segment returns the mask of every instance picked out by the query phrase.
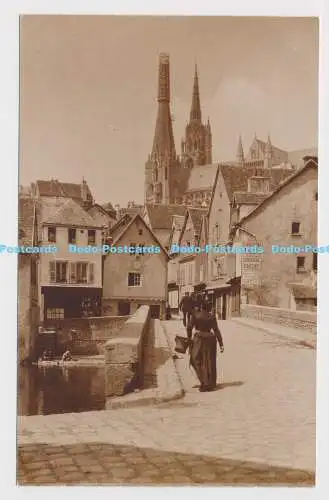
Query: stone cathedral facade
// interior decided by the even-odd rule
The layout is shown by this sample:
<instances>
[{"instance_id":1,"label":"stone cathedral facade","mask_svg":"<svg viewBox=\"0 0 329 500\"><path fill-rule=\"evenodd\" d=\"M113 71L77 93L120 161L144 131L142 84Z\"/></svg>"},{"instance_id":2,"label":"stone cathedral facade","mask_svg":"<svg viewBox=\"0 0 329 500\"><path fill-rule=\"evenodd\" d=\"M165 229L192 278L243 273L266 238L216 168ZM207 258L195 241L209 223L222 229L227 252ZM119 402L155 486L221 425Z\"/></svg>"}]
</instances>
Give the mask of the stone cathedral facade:
<instances>
[{"instance_id":1,"label":"stone cathedral facade","mask_svg":"<svg viewBox=\"0 0 329 500\"><path fill-rule=\"evenodd\" d=\"M217 170L219 163L212 163L212 133L209 119L203 124L201 108L198 71L195 69L189 121L185 130L185 136L181 142L181 153L177 154L174 137L170 104L170 63L168 54L160 54L158 77L158 106L152 150L145 165L145 204L182 205L193 207L207 208L210 202ZM250 176L261 175L267 177L272 177L273 169L286 169L292 172L297 168L302 156L311 152L288 152L273 146L270 137L265 141L259 140L256 135L247 153L244 154L241 136L238 141L236 157L233 161L219 164L237 167L235 174L239 176L239 169L243 168L243 174Z\"/></svg>"}]
</instances>

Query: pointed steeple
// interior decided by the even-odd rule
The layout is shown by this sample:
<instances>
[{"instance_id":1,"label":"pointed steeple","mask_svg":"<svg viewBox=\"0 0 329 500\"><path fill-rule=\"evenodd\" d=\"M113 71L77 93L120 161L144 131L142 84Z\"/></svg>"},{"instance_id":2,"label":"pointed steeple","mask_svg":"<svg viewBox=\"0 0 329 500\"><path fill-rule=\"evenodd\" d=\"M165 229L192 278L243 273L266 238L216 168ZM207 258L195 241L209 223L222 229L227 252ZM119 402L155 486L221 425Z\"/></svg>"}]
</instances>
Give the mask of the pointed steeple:
<instances>
[{"instance_id":1,"label":"pointed steeple","mask_svg":"<svg viewBox=\"0 0 329 500\"><path fill-rule=\"evenodd\" d=\"M190 122L197 122L201 123L201 107L200 102L199 83L197 65L195 65L195 69L194 80L193 89L192 102L190 114Z\"/></svg>"},{"instance_id":2,"label":"pointed steeple","mask_svg":"<svg viewBox=\"0 0 329 500\"><path fill-rule=\"evenodd\" d=\"M272 146L270 136L270 134L268 134L268 137L267 142L265 148L265 157L266 155L269 159L271 156L272 150Z\"/></svg>"},{"instance_id":3,"label":"pointed steeple","mask_svg":"<svg viewBox=\"0 0 329 500\"><path fill-rule=\"evenodd\" d=\"M236 158L238 163L241 164L245 163L244 162L244 153L243 148L241 135L239 135L239 139L238 142Z\"/></svg>"},{"instance_id":4,"label":"pointed steeple","mask_svg":"<svg viewBox=\"0 0 329 500\"><path fill-rule=\"evenodd\" d=\"M158 108L153 145L152 151L152 155L175 158L176 156L173 131L172 122L172 118L170 110L170 69L169 54L160 54L158 84Z\"/></svg>"}]
</instances>

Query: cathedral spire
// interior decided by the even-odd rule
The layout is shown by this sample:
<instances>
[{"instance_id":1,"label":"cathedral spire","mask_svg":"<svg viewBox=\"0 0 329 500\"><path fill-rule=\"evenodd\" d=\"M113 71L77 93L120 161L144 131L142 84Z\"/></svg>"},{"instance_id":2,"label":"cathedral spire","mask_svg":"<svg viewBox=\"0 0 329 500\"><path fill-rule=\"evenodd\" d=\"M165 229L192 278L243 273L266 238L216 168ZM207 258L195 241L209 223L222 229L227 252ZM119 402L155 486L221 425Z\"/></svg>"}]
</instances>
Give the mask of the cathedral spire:
<instances>
[{"instance_id":1,"label":"cathedral spire","mask_svg":"<svg viewBox=\"0 0 329 500\"><path fill-rule=\"evenodd\" d=\"M199 86L198 73L197 66L195 63L195 69L194 80L193 89L192 102L190 114L190 122L197 122L201 123L201 110L200 99Z\"/></svg>"},{"instance_id":2,"label":"cathedral spire","mask_svg":"<svg viewBox=\"0 0 329 500\"><path fill-rule=\"evenodd\" d=\"M239 135L238 145L237 148L237 152L236 159L237 161L240 165L244 163L244 153L243 148L241 135Z\"/></svg>"},{"instance_id":3,"label":"cathedral spire","mask_svg":"<svg viewBox=\"0 0 329 500\"><path fill-rule=\"evenodd\" d=\"M173 158L176 157L171 114L170 109L170 69L169 54L160 54L158 81L158 108L153 145L152 151L152 155L165 157L165 156Z\"/></svg>"}]
</instances>

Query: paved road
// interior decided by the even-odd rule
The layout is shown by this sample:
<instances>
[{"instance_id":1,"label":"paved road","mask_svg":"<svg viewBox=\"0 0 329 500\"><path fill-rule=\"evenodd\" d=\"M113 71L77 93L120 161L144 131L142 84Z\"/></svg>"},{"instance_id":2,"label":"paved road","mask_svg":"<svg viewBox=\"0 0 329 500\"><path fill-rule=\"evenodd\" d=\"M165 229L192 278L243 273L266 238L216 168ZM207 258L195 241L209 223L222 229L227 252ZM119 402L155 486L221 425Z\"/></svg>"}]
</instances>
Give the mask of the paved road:
<instances>
[{"instance_id":1,"label":"paved road","mask_svg":"<svg viewBox=\"0 0 329 500\"><path fill-rule=\"evenodd\" d=\"M187 392L184 399L154 407L145 407L75 414L23 417L19 418L19 483L24 484L120 483L137 484L263 484L313 484L315 465L315 351L269 337L263 333L226 320L221 326L225 344L224 367L224 384L212 393L199 393L194 375L185 357L176 362ZM171 320L165 326L171 338L177 333L182 333L182 324Z\"/></svg>"}]
</instances>

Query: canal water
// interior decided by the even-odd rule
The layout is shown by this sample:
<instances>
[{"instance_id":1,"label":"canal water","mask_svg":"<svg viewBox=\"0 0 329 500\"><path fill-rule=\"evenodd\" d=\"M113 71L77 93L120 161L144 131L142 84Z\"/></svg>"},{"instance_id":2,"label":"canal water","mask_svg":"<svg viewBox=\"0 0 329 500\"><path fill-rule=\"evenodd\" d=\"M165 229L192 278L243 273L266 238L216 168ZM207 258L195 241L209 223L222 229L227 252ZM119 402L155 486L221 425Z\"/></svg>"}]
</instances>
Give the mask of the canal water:
<instances>
[{"instance_id":1,"label":"canal water","mask_svg":"<svg viewBox=\"0 0 329 500\"><path fill-rule=\"evenodd\" d=\"M78 366L64 367L60 366L46 367L40 367L34 366L24 367L20 366L18 373L18 415L43 415L65 413L72 413L105 409L105 368L102 366Z\"/></svg>"}]
</instances>

